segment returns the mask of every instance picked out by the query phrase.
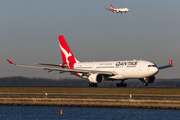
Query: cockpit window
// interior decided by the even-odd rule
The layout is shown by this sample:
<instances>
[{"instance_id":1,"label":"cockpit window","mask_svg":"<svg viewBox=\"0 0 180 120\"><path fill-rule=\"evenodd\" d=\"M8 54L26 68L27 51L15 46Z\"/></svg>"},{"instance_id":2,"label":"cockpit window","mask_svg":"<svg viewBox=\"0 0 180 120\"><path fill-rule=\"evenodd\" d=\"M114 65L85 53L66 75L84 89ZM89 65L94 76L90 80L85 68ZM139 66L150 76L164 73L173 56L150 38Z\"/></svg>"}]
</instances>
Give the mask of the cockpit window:
<instances>
[{"instance_id":1,"label":"cockpit window","mask_svg":"<svg viewBox=\"0 0 180 120\"><path fill-rule=\"evenodd\" d=\"M156 65L148 65L148 67L156 67Z\"/></svg>"}]
</instances>

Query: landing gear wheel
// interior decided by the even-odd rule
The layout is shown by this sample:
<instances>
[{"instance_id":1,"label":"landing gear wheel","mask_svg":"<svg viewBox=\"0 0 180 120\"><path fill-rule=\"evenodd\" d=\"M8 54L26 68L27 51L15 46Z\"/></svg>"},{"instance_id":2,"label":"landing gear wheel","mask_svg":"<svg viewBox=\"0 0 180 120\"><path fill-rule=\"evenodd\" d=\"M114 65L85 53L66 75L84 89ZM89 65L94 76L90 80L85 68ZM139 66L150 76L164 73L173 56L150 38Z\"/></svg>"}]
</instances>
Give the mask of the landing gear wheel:
<instances>
[{"instance_id":1,"label":"landing gear wheel","mask_svg":"<svg viewBox=\"0 0 180 120\"><path fill-rule=\"evenodd\" d=\"M122 83L120 83L120 87L123 87L125 85Z\"/></svg>"},{"instance_id":2,"label":"landing gear wheel","mask_svg":"<svg viewBox=\"0 0 180 120\"><path fill-rule=\"evenodd\" d=\"M88 82L87 87L98 87L98 83L89 83Z\"/></svg>"},{"instance_id":3,"label":"landing gear wheel","mask_svg":"<svg viewBox=\"0 0 180 120\"><path fill-rule=\"evenodd\" d=\"M144 83L144 86L148 86L148 83Z\"/></svg>"},{"instance_id":4,"label":"landing gear wheel","mask_svg":"<svg viewBox=\"0 0 180 120\"><path fill-rule=\"evenodd\" d=\"M121 85L118 83L117 82L116 87L119 87Z\"/></svg>"},{"instance_id":5,"label":"landing gear wheel","mask_svg":"<svg viewBox=\"0 0 180 120\"><path fill-rule=\"evenodd\" d=\"M125 83L124 82L123 87L127 87L127 83Z\"/></svg>"},{"instance_id":6,"label":"landing gear wheel","mask_svg":"<svg viewBox=\"0 0 180 120\"><path fill-rule=\"evenodd\" d=\"M88 82L87 87L90 87L91 85L91 83L89 83Z\"/></svg>"},{"instance_id":7,"label":"landing gear wheel","mask_svg":"<svg viewBox=\"0 0 180 120\"><path fill-rule=\"evenodd\" d=\"M94 87L98 87L98 84L96 83L94 83Z\"/></svg>"},{"instance_id":8,"label":"landing gear wheel","mask_svg":"<svg viewBox=\"0 0 180 120\"><path fill-rule=\"evenodd\" d=\"M127 87L127 83L126 82L125 84L123 79L121 82L116 84L116 87Z\"/></svg>"},{"instance_id":9,"label":"landing gear wheel","mask_svg":"<svg viewBox=\"0 0 180 120\"><path fill-rule=\"evenodd\" d=\"M94 85L95 84L91 83L91 87L94 87Z\"/></svg>"}]
</instances>

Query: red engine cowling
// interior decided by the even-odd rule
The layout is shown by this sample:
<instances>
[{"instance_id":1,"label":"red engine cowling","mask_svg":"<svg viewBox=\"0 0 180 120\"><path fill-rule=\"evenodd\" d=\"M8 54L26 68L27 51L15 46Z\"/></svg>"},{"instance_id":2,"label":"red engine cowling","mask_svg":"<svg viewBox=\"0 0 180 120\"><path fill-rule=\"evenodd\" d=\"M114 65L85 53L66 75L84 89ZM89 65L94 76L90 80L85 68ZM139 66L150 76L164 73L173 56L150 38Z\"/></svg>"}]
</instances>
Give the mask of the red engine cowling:
<instances>
[{"instance_id":1,"label":"red engine cowling","mask_svg":"<svg viewBox=\"0 0 180 120\"><path fill-rule=\"evenodd\" d=\"M91 74L88 78L90 82L95 83L99 83L103 81L104 80L104 76L100 74Z\"/></svg>"}]
</instances>

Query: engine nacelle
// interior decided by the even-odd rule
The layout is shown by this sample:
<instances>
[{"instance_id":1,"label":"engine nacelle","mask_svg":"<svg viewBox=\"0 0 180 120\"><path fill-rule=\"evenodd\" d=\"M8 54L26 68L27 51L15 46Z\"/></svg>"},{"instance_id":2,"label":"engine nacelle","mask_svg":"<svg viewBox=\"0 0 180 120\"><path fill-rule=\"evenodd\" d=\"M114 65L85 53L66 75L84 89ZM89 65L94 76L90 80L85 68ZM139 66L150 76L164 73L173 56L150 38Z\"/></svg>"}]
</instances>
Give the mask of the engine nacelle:
<instances>
[{"instance_id":1,"label":"engine nacelle","mask_svg":"<svg viewBox=\"0 0 180 120\"><path fill-rule=\"evenodd\" d=\"M104 80L104 76L100 74L91 74L88 78L90 82L95 83L99 83L103 81Z\"/></svg>"},{"instance_id":2,"label":"engine nacelle","mask_svg":"<svg viewBox=\"0 0 180 120\"><path fill-rule=\"evenodd\" d=\"M149 77L148 83L153 83L155 80L156 79L155 76L150 76L152 77Z\"/></svg>"},{"instance_id":3,"label":"engine nacelle","mask_svg":"<svg viewBox=\"0 0 180 120\"><path fill-rule=\"evenodd\" d=\"M153 76L146 78L142 79L138 79L145 83L153 83L155 80L156 79L155 76Z\"/></svg>"}]
</instances>

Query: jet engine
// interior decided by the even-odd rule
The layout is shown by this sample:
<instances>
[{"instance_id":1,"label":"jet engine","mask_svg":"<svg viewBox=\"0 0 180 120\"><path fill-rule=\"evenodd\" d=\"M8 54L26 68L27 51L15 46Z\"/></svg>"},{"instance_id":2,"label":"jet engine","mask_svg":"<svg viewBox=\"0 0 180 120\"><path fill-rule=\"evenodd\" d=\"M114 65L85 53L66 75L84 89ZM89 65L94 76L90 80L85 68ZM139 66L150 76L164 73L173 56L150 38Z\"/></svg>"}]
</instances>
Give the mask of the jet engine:
<instances>
[{"instance_id":1,"label":"jet engine","mask_svg":"<svg viewBox=\"0 0 180 120\"><path fill-rule=\"evenodd\" d=\"M155 76L152 76L148 78L148 83L153 83L155 80L156 79ZM145 77L145 79L146 79L146 78Z\"/></svg>"},{"instance_id":2,"label":"jet engine","mask_svg":"<svg viewBox=\"0 0 180 120\"><path fill-rule=\"evenodd\" d=\"M148 86L148 83L153 83L155 80L156 79L155 76L151 76L147 78L138 79L143 82L145 86Z\"/></svg>"},{"instance_id":3,"label":"jet engine","mask_svg":"<svg viewBox=\"0 0 180 120\"><path fill-rule=\"evenodd\" d=\"M90 82L95 83L99 83L103 81L104 80L104 76L100 74L91 74L88 78Z\"/></svg>"}]
</instances>

